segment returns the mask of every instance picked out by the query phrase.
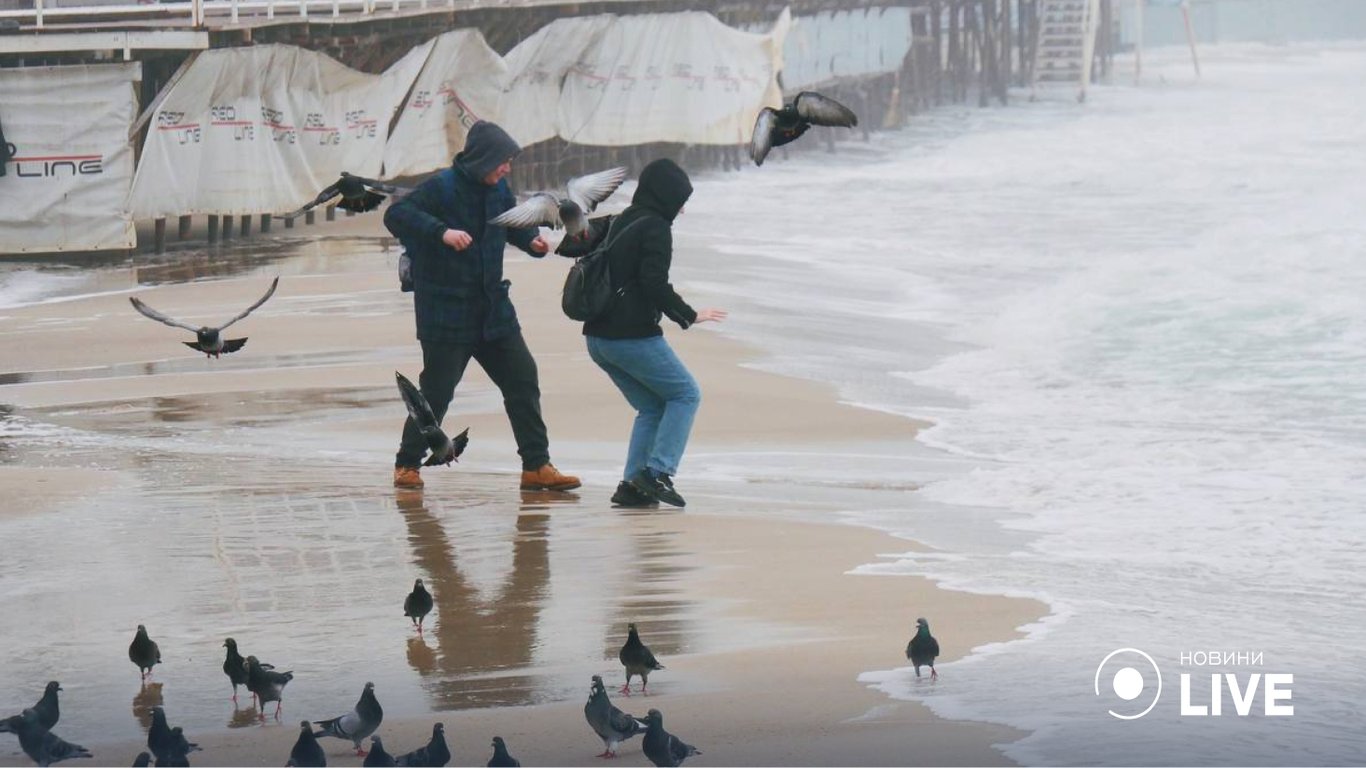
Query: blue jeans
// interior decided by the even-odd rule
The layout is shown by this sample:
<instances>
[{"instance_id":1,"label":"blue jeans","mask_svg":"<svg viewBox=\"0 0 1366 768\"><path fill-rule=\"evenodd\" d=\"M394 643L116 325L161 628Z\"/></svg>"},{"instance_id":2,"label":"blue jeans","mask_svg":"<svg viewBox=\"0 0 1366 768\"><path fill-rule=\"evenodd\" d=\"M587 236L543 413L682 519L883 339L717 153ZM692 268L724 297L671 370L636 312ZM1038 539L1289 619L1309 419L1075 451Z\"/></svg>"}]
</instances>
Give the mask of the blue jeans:
<instances>
[{"instance_id":1,"label":"blue jeans","mask_svg":"<svg viewBox=\"0 0 1366 768\"><path fill-rule=\"evenodd\" d=\"M692 376L662 336L633 339L609 339L587 336L587 349L594 362L606 372L637 413L630 439L623 478L628 480L644 468L668 475L675 475L686 447L695 415L700 403L700 391Z\"/></svg>"}]
</instances>

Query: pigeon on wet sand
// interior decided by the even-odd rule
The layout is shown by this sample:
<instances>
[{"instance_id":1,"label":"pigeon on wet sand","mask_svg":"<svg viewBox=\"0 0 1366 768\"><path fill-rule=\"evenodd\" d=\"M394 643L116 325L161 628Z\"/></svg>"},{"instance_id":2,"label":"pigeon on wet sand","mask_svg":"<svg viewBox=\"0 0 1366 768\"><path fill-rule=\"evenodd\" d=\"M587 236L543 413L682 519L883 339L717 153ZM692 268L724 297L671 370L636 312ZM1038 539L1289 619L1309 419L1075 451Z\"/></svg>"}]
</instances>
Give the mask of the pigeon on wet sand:
<instances>
[{"instance_id":1,"label":"pigeon on wet sand","mask_svg":"<svg viewBox=\"0 0 1366 768\"><path fill-rule=\"evenodd\" d=\"M314 723L322 728L314 732L314 736L330 736L351 740L355 746L357 756L366 756L366 752L362 747L362 741L376 731L383 719L383 710L374 694L374 683L367 682L360 697L352 711L342 716Z\"/></svg>"},{"instance_id":2,"label":"pigeon on wet sand","mask_svg":"<svg viewBox=\"0 0 1366 768\"><path fill-rule=\"evenodd\" d=\"M144 625L139 624L135 637L129 646L128 653L129 659L139 667L143 680L150 674L153 666L161 662L161 655L157 643L150 638Z\"/></svg>"},{"instance_id":3,"label":"pigeon on wet sand","mask_svg":"<svg viewBox=\"0 0 1366 768\"><path fill-rule=\"evenodd\" d=\"M432 768L441 768L449 762L451 755L444 736L444 723L436 723L433 727L432 735L427 745L418 749L400 756L396 758L396 766L426 766Z\"/></svg>"},{"instance_id":4,"label":"pigeon on wet sand","mask_svg":"<svg viewBox=\"0 0 1366 768\"><path fill-rule=\"evenodd\" d=\"M246 685L248 680L248 674L246 666L246 661L240 654L236 642L233 638L226 638L222 646L227 649L226 656L222 669L229 678L233 689L232 702L237 703L237 690L238 686Z\"/></svg>"},{"instance_id":5,"label":"pigeon on wet sand","mask_svg":"<svg viewBox=\"0 0 1366 768\"><path fill-rule=\"evenodd\" d=\"M46 766L63 760L92 757L91 753L83 747L63 740L41 725L38 714L31 709L26 709L19 715L12 716L0 722L3 726L0 730L12 732L17 735L21 749L39 766Z\"/></svg>"},{"instance_id":6,"label":"pigeon on wet sand","mask_svg":"<svg viewBox=\"0 0 1366 768\"><path fill-rule=\"evenodd\" d=\"M138 754L132 764L132 768L148 768L152 763L152 757L150 753L143 751Z\"/></svg>"},{"instance_id":7,"label":"pigeon on wet sand","mask_svg":"<svg viewBox=\"0 0 1366 768\"><path fill-rule=\"evenodd\" d=\"M760 110L756 120L750 146L750 154L756 165L761 166L772 147L781 146L797 139L813 125L840 127L855 127L859 121L853 111L833 99L811 91L803 91L778 111L766 106Z\"/></svg>"},{"instance_id":8,"label":"pigeon on wet sand","mask_svg":"<svg viewBox=\"0 0 1366 768\"><path fill-rule=\"evenodd\" d=\"M427 441L431 455L424 463L424 467L439 464L449 465L463 453L469 441L467 428L454 438L449 438L441 428L440 424L426 398L412 382L400 373L395 372L398 387L409 414Z\"/></svg>"},{"instance_id":9,"label":"pigeon on wet sand","mask_svg":"<svg viewBox=\"0 0 1366 768\"><path fill-rule=\"evenodd\" d=\"M363 768L393 768L396 764L395 758L386 751L384 747L380 736L376 735L371 737L371 747L368 754L363 762Z\"/></svg>"},{"instance_id":10,"label":"pigeon on wet sand","mask_svg":"<svg viewBox=\"0 0 1366 768\"><path fill-rule=\"evenodd\" d=\"M277 702L275 715L278 720L281 710L283 689L293 678L292 671L277 672L268 665L262 665L255 656L248 656L246 661L247 675L247 687L260 702L260 720L265 720L264 706L271 701Z\"/></svg>"},{"instance_id":11,"label":"pigeon on wet sand","mask_svg":"<svg viewBox=\"0 0 1366 768\"><path fill-rule=\"evenodd\" d=\"M587 215L593 212L599 204L613 193L625 179L627 172L626 167L616 167L607 170L570 179L567 185L566 196L544 192L533 193L526 201L490 220L492 224L517 228L543 226L555 229L564 227L567 238L578 238L588 231Z\"/></svg>"},{"instance_id":12,"label":"pigeon on wet sand","mask_svg":"<svg viewBox=\"0 0 1366 768\"><path fill-rule=\"evenodd\" d=\"M659 710L650 709L646 717L647 729L643 738L642 749L647 758L656 766L673 768L681 765L688 757L702 754L699 750L666 731L663 726L663 718Z\"/></svg>"},{"instance_id":13,"label":"pigeon on wet sand","mask_svg":"<svg viewBox=\"0 0 1366 768\"><path fill-rule=\"evenodd\" d=\"M158 765L169 765L194 751L200 751L200 747L196 744L188 742L180 727L170 728L163 706L157 706L152 708L152 723L148 730L147 746L155 758Z\"/></svg>"},{"instance_id":14,"label":"pigeon on wet sand","mask_svg":"<svg viewBox=\"0 0 1366 768\"><path fill-rule=\"evenodd\" d=\"M196 751L202 751L198 744L188 742L181 727L177 726L171 729L170 746L169 753L163 758L157 761L158 768L169 766L173 768L188 768L190 764L188 758L189 753Z\"/></svg>"},{"instance_id":15,"label":"pigeon on wet sand","mask_svg":"<svg viewBox=\"0 0 1366 768\"><path fill-rule=\"evenodd\" d=\"M59 705L57 693L63 690L58 681L50 681L45 688L44 694L32 709L37 715L39 724L44 728L49 730L55 726L60 717Z\"/></svg>"},{"instance_id":16,"label":"pigeon on wet sand","mask_svg":"<svg viewBox=\"0 0 1366 768\"><path fill-rule=\"evenodd\" d=\"M920 666L929 666L932 680L937 680L937 672L934 666L935 659L940 653L938 641L931 635L927 620L923 618L916 618L917 632L909 642L906 649L906 656L914 666L917 678L921 675Z\"/></svg>"},{"instance_id":17,"label":"pigeon on wet sand","mask_svg":"<svg viewBox=\"0 0 1366 768\"><path fill-rule=\"evenodd\" d=\"M426 589L422 579L416 579L412 592L404 600L404 615L411 618L413 623L421 634L423 620L431 611L433 607L433 599L431 595Z\"/></svg>"},{"instance_id":18,"label":"pigeon on wet sand","mask_svg":"<svg viewBox=\"0 0 1366 768\"><path fill-rule=\"evenodd\" d=\"M300 733L290 753L290 760L300 768L326 768L326 757L323 749L312 732L310 721L304 720L300 724Z\"/></svg>"},{"instance_id":19,"label":"pigeon on wet sand","mask_svg":"<svg viewBox=\"0 0 1366 768\"><path fill-rule=\"evenodd\" d=\"M605 749L598 757L608 758L615 757L618 744L644 731L646 726L635 718L612 705L608 696L601 676L593 675L590 696L584 708L585 718L594 731L603 741Z\"/></svg>"},{"instance_id":20,"label":"pigeon on wet sand","mask_svg":"<svg viewBox=\"0 0 1366 768\"><path fill-rule=\"evenodd\" d=\"M366 212L374 209L389 195L408 193L411 189L385 183L359 176L343 171L338 181L325 188L310 202L298 209L282 216L285 219L292 219L302 215L316 206L324 204L340 196L341 200L336 207L357 213Z\"/></svg>"},{"instance_id":21,"label":"pigeon on wet sand","mask_svg":"<svg viewBox=\"0 0 1366 768\"><path fill-rule=\"evenodd\" d=\"M487 764L488 768L520 768L521 764L520 761L511 756L502 737L494 736L491 745L494 751L493 755Z\"/></svg>"},{"instance_id":22,"label":"pigeon on wet sand","mask_svg":"<svg viewBox=\"0 0 1366 768\"><path fill-rule=\"evenodd\" d=\"M619 652L619 659L626 671L626 683L619 692L624 695L630 696L630 686L631 678L635 675L639 675L642 680L642 693L648 695L647 689L649 673L654 670L664 669L647 646L642 643L635 624L631 622L628 626L628 638Z\"/></svg>"},{"instance_id":23,"label":"pigeon on wet sand","mask_svg":"<svg viewBox=\"0 0 1366 768\"><path fill-rule=\"evenodd\" d=\"M276 290L280 278L276 277L265 294L248 308L218 327L204 326L197 327L174 319L153 309L136 297L130 297L130 301L135 309L146 317L170 326L188 330L196 334L196 342L181 342L191 348L204 353L209 357L218 358L221 354L230 353L240 350L248 338L232 339L223 339L220 332L248 315L268 300Z\"/></svg>"}]
</instances>

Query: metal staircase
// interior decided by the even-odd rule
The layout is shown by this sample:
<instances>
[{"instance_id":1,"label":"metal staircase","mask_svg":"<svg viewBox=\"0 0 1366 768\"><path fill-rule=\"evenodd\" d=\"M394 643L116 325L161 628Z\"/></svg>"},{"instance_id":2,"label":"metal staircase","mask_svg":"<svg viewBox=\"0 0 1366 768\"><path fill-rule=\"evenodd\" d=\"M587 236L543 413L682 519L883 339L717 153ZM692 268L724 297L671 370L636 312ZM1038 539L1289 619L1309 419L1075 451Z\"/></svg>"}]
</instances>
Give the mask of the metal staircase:
<instances>
[{"instance_id":1,"label":"metal staircase","mask_svg":"<svg viewBox=\"0 0 1366 768\"><path fill-rule=\"evenodd\" d=\"M1032 86L1035 92L1042 87L1071 86L1077 88L1077 101L1084 101L1090 78L1091 66L1099 23L1099 0L1043 0L1040 4L1033 70Z\"/></svg>"}]
</instances>

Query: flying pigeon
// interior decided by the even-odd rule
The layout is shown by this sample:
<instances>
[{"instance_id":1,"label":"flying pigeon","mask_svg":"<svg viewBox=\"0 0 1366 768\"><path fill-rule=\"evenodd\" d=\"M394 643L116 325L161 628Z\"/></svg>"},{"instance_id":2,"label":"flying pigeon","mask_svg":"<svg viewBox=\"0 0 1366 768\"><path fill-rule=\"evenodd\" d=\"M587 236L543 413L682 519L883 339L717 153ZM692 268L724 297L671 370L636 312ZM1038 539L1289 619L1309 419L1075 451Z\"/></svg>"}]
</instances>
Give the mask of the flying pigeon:
<instances>
[{"instance_id":1,"label":"flying pigeon","mask_svg":"<svg viewBox=\"0 0 1366 768\"><path fill-rule=\"evenodd\" d=\"M628 638L619 652L619 660L624 665L626 672L626 683L619 692L625 695L630 696L630 684L632 676L639 675L642 679L642 693L647 694L648 676L651 671L665 668L656 659L650 649L641 642L635 623L629 623L628 628Z\"/></svg>"},{"instance_id":2,"label":"flying pigeon","mask_svg":"<svg viewBox=\"0 0 1366 768\"><path fill-rule=\"evenodd\" d=\"M915 635L909 642L906 649L906 657L914 664L916 676L920 677L920 667L926 665L931 669L931 680L937 680L937 673L934 667L934 662L940 651L938 641L931 635L927 620L923 618L916 618L917 630Z\"/></svg>"},{"instance_id":3,"label":"flying pigeon","mask_svg":"<svg viewBox=\"0 0 1366 768\"><path fill-rule=\"evenodd\" d=\"M264 706L274 700L277 704L275 715L279 719L283 689L293 678L292 672L277 672L270 666L261 664L255 656L248 656L246 661L247 677L246 687L258 698L260 705L260 719L265 720Z\"/></svg>"},{"instance_id":4,"label":"flying pigeon","mask_svg":"<svg viewBox=\"0 0 1366 768\"><path fill-rule=\"evenodd\" d=\"M596 734L603 740L605 752L597 756L605 758L615 757L617 745L644 731L645 725L632 716L622 711L611 704L601 677L593 674L590 696L584 708L585 718Z\"/></svg>"},{"instance_id":5,"label":"flying pigeon","mask_svg":"<svg viewBox=\"0 0 1366 768\"><path fill-rule=\"evenodd\" d=\"M578 238L588 230L587 215L616 190L625 179L627 172L626 167L616 167L607 170L570 179L567 184L566 196L544 192L535 193L524 202L490 220L493 224L516 228L543 226L555 229L563 227L568 238Z\"/></svg>"},{"instance_id":6,"label":"flying pigeon","mask_svg":"<svg viewBox=\"0 0 1366 768\"><path fill-rule=\"evenodd\" d=\"M371 737L371 748L363 763L363 768L393 768L396 764L395 758L386 751L384 747L380 736L376 735Z\"/></svg>"},{"instance_id":7,"label":"flying pigeon","mask_svg":"<svg viewBox=\"0 0 1366 768\"><path fill-rule=\"evenodd\" d=\"M44 694L36 704L31 708L37 716L39 724L44 728L50 730L59 721L60 713L57 693L62 689L57 681L50 681L46 686Z\"/></svg>"},{"instance_id":8,"label":"flying pigeon","mask_svg":"<svg viewBox=\"0 0 1366 768\"><path fill-rule=\"evenodd\" d=\"M502 737L495 736L492 741L493 755L487 764L488 768L520 768L521 764L520 761L512 757L507 750L506 745Z\"/></svg>"},{"instance_id":9,"label":"flying pigeon","mask_svg":"<svg viewBox=\"0 0 1366 768\"><path fill-rule=\"evenodd\" d=\"M646 717L647 729L643 738L642 749L647 758L656 766L673 768L681 765L687 757L703 754L698 750L666 731L663 726L663 716L657 709L650 709Z\"/></svg>"},{"instance_id":10,"label":"flying pigeon","mask_svg":"<svg viewBox=\"0 0 1366 768\"><path fill-rule=\"evenodd\" d=\"M374 210L389 194L408 193L411 189L388 184L351 174L343 171L338 181L323 189L314 200L300 208L281 217L289 220L298 217L316 206L324 204L339 196L343 199L337 204L338 208L358 213Z\"/></svg>"},{"instance_id":11,"label":"flying pigeon","mask_svg":"<svg viewBox=\"0 0 1366 768\"><path fill-rule=\"evenodd\" d=\"M150 753L143 751L138 754L132 764L132 768L148 768L152 763L152 757Z\"/></svg>"},{"instance_id":12,"label":"flying pigeon","mask_svg":"<svg viewBox=\"0 0 1366 768\"><path fill-rule=\"evenodd\" d=\"M422 579L417 579L411 592L404 600L404 615L411 618L414 624L421 633L423 620L433 607L433 598L424 585Z\"/></svg>"},{"instance_id":13,"label":"flying pigeon","mask_svg":"<svg viewBox=\"0 0 1366 768\"><path fill-rule=\"evenodd\" d=\"M433 725L433 732L428 744L421 748L397 757L395 762L399 766L427 766L431 768L441 768L449 762L451 755L444 736L444 726L441 722Z\"/></svg>"},{"instance_id":14,"label":"flying pigeon","mask_svg":"<svg viewBox=\"0 0 1366 768\"><path fill-rule=\"evenodd\" d=\"M363 740L375 732L383 719L383 710L373 693L374 683L367 682L359 699L352 711L342 716L328 720L314 722L322 728L314 732L314 736L332 736L353 741L357 756L363 756L367 754L361 745Z\"/></svg>"},{"instance_id":15,"label":"flying pigeon","mask_svg":"<svg viewBox=\"0 0 1366 768\"><path fill-rule=\"evenodd\" d=\"M143 680L150 674L153 666L161 662L161 655L157 643L151 640L144 625L139 624L136 634L128 649L128 658L139 667Z\"/></svg>"},{"instance_id":16,"label":"flying pigeon","mask_svg":"<svg viewBox=\"0 0 1366 768\"><path fill-rule=\"evenodd\" d=\"M454 438L449 438L442 429L428 401L418 388L402 374L395 372L397 384L410 416L426 439L432 455L424 462L424 467L439 464L449 465L463 453L469 441L467 428Z\"/></svg>"},{"instance_id":17,"label":"flying pigeon","mask_svg":"<svg viewBox=\"0 0 1366 768\"><path fill-rule=\"evenodd\" d=\"M180 727L170 728L163 706L157 706L152 709L152 723L148 730L147 746L155 758L158 765L170 765L194 751L200 751L199 745L187 741Z\"/></svg>"},{"instance_id":18,"label":"flying pigeon","mask_svg":"<svg viewBox=\"0 0 1366 768\"><path fill-rule=\"evenodd\" d=\"M326 768L326 757L323 749L319 744L307 720L303 720L300 724L300 733L290 753L290 759L294 765L300 768Z\"/></svg>"},{"instance_id":19,"label":"flying pigeon","mask_svg":"<svg viewBox=\"0 0 1366 768\"><path fill-rule=\"evenodd\" d=\"M26 709L19 715L12 716L0 722L1 730L15 733L18 737L21 748L38 766L45 766L68 759L89 758L93 756L86 748L65 741L42 726L38 714L31 709Z\"/></svg>"},{"instance_id":20,"label":"flying pigeon","mask_svg":"<svg viewBox=\"0 0 1366 768\"><path fill-rule=\"evenodd\" d=\"M194 342L181 342L187 346L215 358L224 353L230 353L240 350L247 340L246 338L234 339L223 339L220 332L245 317L268 300L276 290L279 278L276 276L267 292L258 300L244 311L220 326L216 327L202 326L198 327L173 319L153 309L135 297L130 297L130 301L137 311L149 318L170 326L180 328L194 332L198 339Z\"/></svg>"},{"instance_id":21,"label":"flying pigeon","mask_svg":"<svg viewBox=\"0 0 1366 768\"><path fill-rule=\"evenodd\" d=\"M803 91L778 111L768 107L761 109L757 117L751 141L750 154L756 165L761 166L770 149L794 141L802 135L813 125L852 127L857 125L858 120L853 111L833 99L811 91Z\"/></svg>"}]
</instances>

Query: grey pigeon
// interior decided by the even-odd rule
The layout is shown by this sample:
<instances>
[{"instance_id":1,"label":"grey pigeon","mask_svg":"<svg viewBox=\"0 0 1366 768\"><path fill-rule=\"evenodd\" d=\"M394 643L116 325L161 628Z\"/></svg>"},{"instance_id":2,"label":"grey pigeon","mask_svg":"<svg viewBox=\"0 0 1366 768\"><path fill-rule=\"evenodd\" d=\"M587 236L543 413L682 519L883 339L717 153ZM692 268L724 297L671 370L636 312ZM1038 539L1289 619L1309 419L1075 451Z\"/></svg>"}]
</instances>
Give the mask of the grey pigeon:
<instances>
[{"instance_id":1,"label":"grey pigeon","mask_svg":"<svg viewBox=\"0 0 1366 768\"><path fill-rule=\"evenodd\" d=\"M436 723L433 727L433 732L428 744L423 747L400 756L396 758L396 765L401 766L441 768L452 758L444 736L444 724Z\"/></svg>"},{"instance_id":2,"label":"grey pigeon","mask_svg":"<svg viewBox=\"0 0 1366 768\"><path fill-rule=\"evenodd\" d=\"M246 662L248 678L246 684L249 690L256 696L260 703L260 719L265 720L264 706L271 701L277 702L275 716L279 719L283 689L293 679L292 671L276 672L267 665L262 665L255 656L248 656Z\"/></svg>"},{"instance_id":3,"label":"grey pigeon","mask_svg":"<svg viewBox=\"0 0 1366 768\"><path fill-rule=\"evenodd\" d=\"M383 720L383 710L374 694L374 683L367 682L359 699L352 711L342 716L328 720L314 722L322 728L314 732L314 736L332 736L353 741L357 756L363 756L367 754L361 745L363 740L375 732Z\"/></svg>"},{"instance_id":4,"label":"grey pigeon","mask_svg":"<svg viewBox=\"0 0 1366 768\"><path fill-rule=\"evenodd\" d=\"M469 441L467 428L454 438L449 438L442 429L427 399L411 381L399 373L395 372L397 384L409 414L425 438L432 455L424 462L424 467L439 464L449 465L463 453Z\"/></svg>"},{"instance_id":5,"label":"grey pigeon","mask_svg":"<svg viewBox=\"0 0 1366 768\"><path fill-rule=\"evenodd\" d=\"M188 758L189 753L196 751L202 751L198 744L188 742L181 727L177 726L171 729L171 734L169 742L170 746L168 754L158 759L157 764L158 768L170 767L175 768L189 768L190 764Z\"/></svg>"},{"instance_id":6,"label":"grey pigeon","mask_svg":"<svg viewBox=\"0 0 1366 768\"><path fill-rule=\"evenodd\" d=\"M60 713L57 693L62 689L57 681L50 681L46 686L44 694L32 708L38 718L38 722L44 728L50 730L59 721Z\"/></svg>"},{"instance_id":7,"label":"grey pigeon","mask_svg":"<svg viewBox=\"0 0 1366 768\"><path fill-rule=\"evenodd\" d=\"M226 638L223 645L227 650L222 669L229 678L233 689L232 702L237 703L237 686L247 685L248 675L245 659L240 655L236 641L232 638Z\"/></svg>"},{"instance_id":8,"label":"grey pigeon","mask_svg":"<svg viewBox=\"0 0 1366 768\"><path fill-rule=\"evenodd\" d=\"M91 753L83 747L63 740L42 726L38 715L30 708L3 721L4 729L17 735L21 748L37 765L43 766L69 759L93 757Z\"/></svg>"},{"instance_id":9,"label":"grey pigeon","mask_svg":"<svg viewBox=\"0 0 1366 768\"><path fill-rule=\"evenodd\" d=\"M601 676L593 675L590 696L584 708L585 718L596 734L603 740L605 751L597 756L604 758L615 757L617 745L644 731L645 725L632 716L612 705L608 696Z\"/></svg>"},{"instance_id":10,"label":"grey pigeon","mask_svg":"<svg viewBox=\"0 0 1366 768\"><path fill-rule=\"evenodd\" d=\"M393 768L396 764L395 758L386 751L384 747L380 736L376 735L371 737L371 747L368 754L363 762L363 768Z\"/></svg>"},{"instance_id":11,"label":"grey pigeon","mask_svg":"<svg viewBox=\"0 0 1366 768\"><path fill-rule=\"evenodd\" d=\"M434 603L431 595L426 589L421 579L416 579L412 592L404 600L404 615L411 618L414 624L421 633L423 620L427 614L431 612Z\"/></svg>"},{"instance_id":12,"label":"grey pigeon","mask_svg":"<svg viewBox=\"0 0 1366 768\"><path fill-rule=\"evenodd\" d=\"M147 745L156 760L158 766L167 765L174 765L186 760L189 753L202 750L197 744L188 742L180 727L170 728L163 706L157 706L152 708L152 723L148 730Z\"/></svg>"},{"instance_id":13,"label":"grey pigeon","mask_svg":"<svg viewBox=\"0 0 1366 768\"><path fill-rule=\"evenodd\" d=\"M625 695L630 695L630 684L632 676L639 675L642 679L642 692L647 695L648 676L651 671L655 670L664 669L647 646L642 643L635 624L631 622L628 626L628 639L619 652L619 660L624 665L626 672L626 683L619 692Z\"/></svg>"},{"instance_id":14,"label":"grey pigeon","mask_svg":"<svg viewBox=\"0 0 1366 768\"><path fill-rule=\"evenodd\" d=\"M937 680L937 672L934 667L934 662L940 651L938 641L931 635L927 620L923 618L916 618L917 632L909 642L906 649L906 656L914 666L917 678L921 675L920 666L929 666L932 680Z\"/></svg>"},{"instance_id":15,"label":"grey pigeon","mask_svg":"<svg viewBox=\"0 0 1366 768\"><path fill-rule=\"evenodd\" d=\"M144 679L150 674L153 666L161 662L161 655L157 643L151 640L144 625L139 624L136 634L128 649L128 658L138 666Z\"/></svg>"},{"instance_id":16,"label":"grey pigeon","mask_svg":"<svg viewBox=\"0 0 1366 768\"><path fill-rule=\"evenodd\" d=\"M132 768L148 768L152 763L152 757L150 753L143 751L138 754L132 764Z\"/></svg>"},{"instance_id":17,"label":"grey pigeon","mask_svg":"<svg viewBox=\"0 0 1366 768\"><path fill-rule=\"evenodd\" d=\"M389 195L411 192L409 188L383 183L343 171L338 181L323 189L313 200L295 211L286 214L281 218L292 219L319 205L324 204L340 196L341 200L336 207L357 213L366 212L374 209Z\"/></svg>"},{"instance_id":18,"label":"grey pigeon","mask_svg":"<svg viewBox=\"0 0 1366 768\"><path fill-rule=\"evenodd\" d=\"M170 326L188 330L196 334L196 342L181 342L191 348L204 353L210 357L218 358L221 354L239 351L246 342L248 338L232 339L222 339L221 331L244 318L268 300L276 290L280 278L276 277L265 294L252 305L228 321L217 327L205 326L195 326L176 320L153 309L137 298L130 296L130 301L137 311L149 318Z\"/></svg>"},{"instance_id":19,"label":"grey pigeon","mask_svg":"<svg viewBox=\"0 0 1366 768\"><path fill-rule=\"evenodd\" d=\"M663 726L663 716L657 709L650 709L646 717L647 729L643 738L642 749L647 758L656 766L673 768L681 765L688 757L702 754L699 750L666 731Z\"/></svg>"},{"instance_id":20,"label":"grey pigeon","mask_svg":"<svg viewBox=\"0 0 1366 768\"><path fill-rule=\"evenodd\" d=\"M506 745L502 737L495 736L492 741L493 755L487 764L487 768L520 768L521 764L520 761L512 757L507 750Z\"/></svg>"},{"instance_id":21,"label":"grey pigeon","mask_svg":"<svg viewBox=\"0 0 1366 768\"><path fill-rule=\"evenodd\" d=\"M533 193L527 200L490 220L495 225L517 228L543 226L555 229L563 227L566 231L567 238L578 238L588 231L587 215L618 188L626 177L627 169L621 166L603 171L569 179L565 196L544 192Z\"/></svg>"},{"instance_id":22,"label":"grey pigeon","mask_svg":"<svg viewBox=\"0 0 1366 768\"><path fill-rule=\"evenodd\" d=\"M300 724L300 733L290 753L290 759L294 765L300 768L326 768L326 759L324 751L313 732L309 721L303 720Z\"/></svg>"},{"instance_id":23,"label":"grey pigeon","mask_svg":"<svg viewBox=\"0 0 1366 768\"><path fill-rule=\"evenodd\" d=\"M803 91L778 111L765 106L758 114L752 136L750 148L751 156L756 165L761 166L772 147L781 146L797 139L813 125L841 127L855 127L859 121L853 111L833 99L811 91Z\"/></svg>"}]
</instances>

